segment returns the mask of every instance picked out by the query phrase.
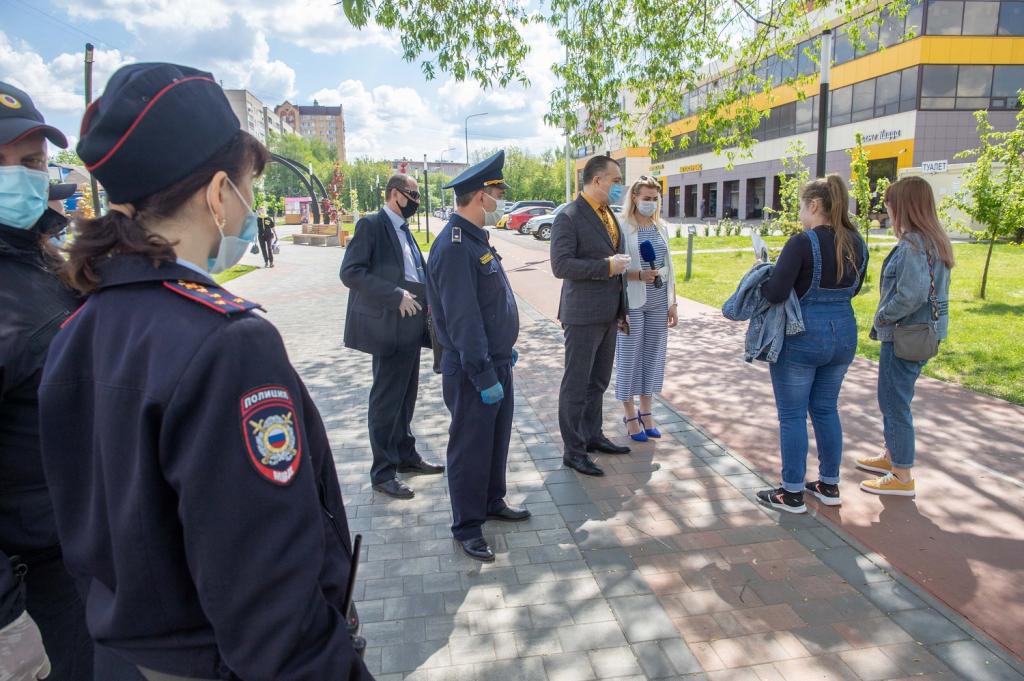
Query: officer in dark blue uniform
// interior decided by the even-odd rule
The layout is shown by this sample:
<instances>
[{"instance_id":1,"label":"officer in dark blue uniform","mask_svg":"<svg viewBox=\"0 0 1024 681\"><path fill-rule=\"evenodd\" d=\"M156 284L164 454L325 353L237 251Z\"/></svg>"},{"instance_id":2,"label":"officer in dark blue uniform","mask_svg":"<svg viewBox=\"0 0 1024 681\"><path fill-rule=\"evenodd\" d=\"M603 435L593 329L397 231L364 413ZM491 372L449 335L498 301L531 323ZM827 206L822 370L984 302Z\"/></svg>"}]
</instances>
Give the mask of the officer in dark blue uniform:
<instances>
[{"instance_id":1,"label":"officer in dark blue uniform","mask_svg":"<svg viewBox=\"0 0 1024 681\"><path fill-rule=\"evenodd\" d=\"M494 225L501 216L505 186L502 174L505 152L501 152L470 168L444 187L454 189L457 209L431 249L428 262L428 300L437 340L443 348L441 363L444 400L452 416L447 454L449 486L453 513L452 534L469 556L485 562L494 561L494 553L482 535L482 526L487 518L511 521L526 520L529 510L507 506L505 476L513 416L514 394L512 368L518 356L514 347L519 331L518 312L512 289L484 225Z\"/></svg>"},{"instance_id":2,"label":"officer in dark blue uniform","mask_svg":"<svg viewBox=\"0 0 1024 681\"><path fill-rule=\"evenodd\" d=\"M343 611L352 550L338 482L325 428L274 327L254 311L258 306L217 286L210 275L236 264L255 236L252 183L269 159L266 149L240 128L224 94L210 74L171 64L136 64L120 69L84 117L78 154L106 189L113 211L100 219L78 223L79 235L69 250L68 279L87 299L58 332L47 359L40 391L43 458L66 562L86 600L88 628L97 644L97 679L112 679L112 660L126 661L149 679L362 680L371 678L355 649Z\"/></svg>"},{"instance_id":3,"label":"officer in dark blue uniform","mask_svg":"<svg viewBox=\"0 0 1024 681\"><path fill-rule=\"evenodd\" d=\"M0 81L0 679L42 678L50 657L53 681L90 681L93 677L93 644L86 627L85 608L62 558L50 497L41 459L37 394L46 352L62 321L77 307L77 298L60 281L56 273L63 261L45 243L68 224L66 218L46 206L59 185L50 185L47 167L47 141L65 149L68 141L61 132L46 123L26 92Z\"/></svg>"}]
</instances>

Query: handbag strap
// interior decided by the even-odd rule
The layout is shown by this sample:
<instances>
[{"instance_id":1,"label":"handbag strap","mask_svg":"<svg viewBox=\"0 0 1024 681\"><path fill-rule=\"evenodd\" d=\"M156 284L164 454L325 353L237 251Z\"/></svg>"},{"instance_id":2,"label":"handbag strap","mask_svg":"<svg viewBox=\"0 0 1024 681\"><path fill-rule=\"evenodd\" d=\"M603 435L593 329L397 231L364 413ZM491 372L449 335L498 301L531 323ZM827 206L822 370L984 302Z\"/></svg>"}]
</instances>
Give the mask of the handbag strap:
<instances>
[{"instance_id":1,"label":"handbag strap","mask_svg":"<svg viewBox=\"0 0 1024 681\"><path fill-rule=\"evenodd\" d=\"M932 314L932 321L938 321L940 315L935 286L933 266L933 259L931 251L926 247L925 249L929 271L930 283L929 298Z\"/></svg>"}]
</instances>

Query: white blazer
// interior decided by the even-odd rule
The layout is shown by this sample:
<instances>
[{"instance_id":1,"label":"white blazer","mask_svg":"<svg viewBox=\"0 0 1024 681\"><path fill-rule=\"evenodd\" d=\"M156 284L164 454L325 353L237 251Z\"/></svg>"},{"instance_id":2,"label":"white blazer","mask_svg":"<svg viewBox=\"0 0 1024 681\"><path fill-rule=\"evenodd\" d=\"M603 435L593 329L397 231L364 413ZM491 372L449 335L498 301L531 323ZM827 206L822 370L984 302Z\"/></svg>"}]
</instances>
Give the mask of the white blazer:
<instances>
[{"instance_id":1,"label":"white blazer","mask_svg":"<svg viewBox=\"0 0 1024 681\"><path fill-rule=\"evenodd\" d=\"M638 226L630 216L620 218L620 223L623 233L627 253L632 259L626 272L636 272L642 269L644 264L640 257L640 241L638 235ZM655 217L655 224L665 243L668 254L665 265L659 271L669 293L669 306L674 305L676 301L674 270L672 263L671 248L668 232L665 224ZM646 291L647 285L641 281L636 281L626 278L627 298L630 309L638 309L646 305Z\"/></svg>"}]
</instances>

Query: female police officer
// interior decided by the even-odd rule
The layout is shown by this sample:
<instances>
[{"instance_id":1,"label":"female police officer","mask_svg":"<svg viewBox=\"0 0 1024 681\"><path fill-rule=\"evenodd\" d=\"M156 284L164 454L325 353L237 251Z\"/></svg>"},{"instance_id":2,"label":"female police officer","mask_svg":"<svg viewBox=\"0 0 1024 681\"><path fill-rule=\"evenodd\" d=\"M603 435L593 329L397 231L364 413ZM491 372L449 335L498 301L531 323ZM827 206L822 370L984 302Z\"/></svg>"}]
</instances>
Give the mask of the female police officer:
<instances>
[{"instance_id":1,"label":"female police officer","mask_svg":"<svg viewBox=\"0 0 1024 681\"><path fill-rule=\"evenodd\" d=\"M70 252L67 273L71 285L89 297L58 334L48 357L40 393L43 456L67 563L85 599L88 625L99 650L105 650L139 667L148 679L342 680L371 678L351 642L340 608L351 554L344 509L324 426L274 327L251 311L257 306L216 286L208 275L236 264L255 234L252 182L268 160L267 150L240 128L223 93L210 74L171 64L136 64L120 69L84 116L78 154L103 185L114 210L101 219L84 222Z\"/></svg>"}]
</instances>

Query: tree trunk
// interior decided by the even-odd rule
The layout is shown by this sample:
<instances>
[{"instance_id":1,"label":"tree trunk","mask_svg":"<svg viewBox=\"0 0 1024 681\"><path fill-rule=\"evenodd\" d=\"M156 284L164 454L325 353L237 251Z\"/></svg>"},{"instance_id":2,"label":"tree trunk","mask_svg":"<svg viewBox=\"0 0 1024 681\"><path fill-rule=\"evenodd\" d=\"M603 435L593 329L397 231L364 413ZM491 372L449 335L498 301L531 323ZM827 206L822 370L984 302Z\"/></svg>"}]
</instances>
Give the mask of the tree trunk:
<instances>
[{"instance_id":1,"label":"tree trunk","mask_svg":"<svg viewBox=\"0 0 1024 681\"><path fill-rule=\"evenodd\" d=\"M989 246L983 271L982 281L980 291L980 297L983 301L986 296L986 292L987 278L989 270L990 262L996 238L996 229L994 226L992 229Z\"/></svg>"}]
</instances>

